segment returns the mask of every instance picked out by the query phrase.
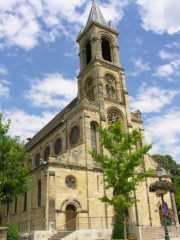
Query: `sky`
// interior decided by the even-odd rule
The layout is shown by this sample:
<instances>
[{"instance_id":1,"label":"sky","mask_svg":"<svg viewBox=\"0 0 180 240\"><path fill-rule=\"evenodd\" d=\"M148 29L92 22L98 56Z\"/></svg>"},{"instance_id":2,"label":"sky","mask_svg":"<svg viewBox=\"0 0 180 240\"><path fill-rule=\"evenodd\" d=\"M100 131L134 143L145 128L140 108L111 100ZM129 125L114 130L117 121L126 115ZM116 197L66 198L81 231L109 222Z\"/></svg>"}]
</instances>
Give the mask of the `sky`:
<instances>
[{"instance_id":1,"label":"sky","mask_svg":"<svg viewBox=\"0 0 180 240\"><path fill-rule=\"evenodd\" d=\"M77 78L79 71L78 47L76 40L82 25L85 25L92 5L92 0L0 0L0 110L3 114L3 121L12 120L9 132L12 136L19 135L23 141L31 137L36 133L72 100L77 96ZM111 20L120 33L118 40L120 48L120 59L122 67L125 71L127 87L130 99L130 111L141 110L146 139L146 143L154 143L150 154L169 154L180 164L180 0L97 0L98 4L107 22Z\"/></svg>"}]
</instances>

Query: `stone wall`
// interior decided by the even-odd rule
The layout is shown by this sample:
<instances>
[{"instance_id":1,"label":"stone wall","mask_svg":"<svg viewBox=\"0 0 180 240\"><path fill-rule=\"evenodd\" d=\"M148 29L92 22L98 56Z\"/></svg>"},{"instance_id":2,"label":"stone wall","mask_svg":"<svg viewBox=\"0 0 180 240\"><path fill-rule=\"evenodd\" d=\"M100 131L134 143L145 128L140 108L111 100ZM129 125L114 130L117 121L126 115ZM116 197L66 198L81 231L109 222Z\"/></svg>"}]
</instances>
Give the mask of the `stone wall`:
<instances>
[{"instance_id":1,"label":"stone wall","mask_svg":"<svg viewBox=\"0 0 180 240\"><path fill-rule=\"evenodd\" d=\"M7 238L7 227L0 227L0 240L6 240Z\"/></svg>"}]
</instances>

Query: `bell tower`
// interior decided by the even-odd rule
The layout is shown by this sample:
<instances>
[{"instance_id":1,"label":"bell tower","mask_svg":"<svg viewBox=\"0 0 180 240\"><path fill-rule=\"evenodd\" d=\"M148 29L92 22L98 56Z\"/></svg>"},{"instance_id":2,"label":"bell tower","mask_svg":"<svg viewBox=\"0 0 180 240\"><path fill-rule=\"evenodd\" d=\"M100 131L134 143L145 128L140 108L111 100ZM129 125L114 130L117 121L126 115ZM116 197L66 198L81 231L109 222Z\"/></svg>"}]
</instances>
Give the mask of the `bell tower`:
<instances>
[{"instance_id":1,"label":"bell tower","mask_svg":"<svg viewBox=\"0 0 180 240\"><path fill-rule=\"evenodd\" d=\"M90 107L99 109L100 117L100 121L114 121L118 118L122 118L124 124L127 128L131 126L131 120L129 106L128 94L126 88L124 71L121 66L119 56L119 48L117 39L119 34L117 30L112 24L111 22L107 23L96 1L94 0L90 12L86 25L82 27L77 39L79 46L80 70L78 78L78 99L81 103Z\"/></svg>"}]
</instances>

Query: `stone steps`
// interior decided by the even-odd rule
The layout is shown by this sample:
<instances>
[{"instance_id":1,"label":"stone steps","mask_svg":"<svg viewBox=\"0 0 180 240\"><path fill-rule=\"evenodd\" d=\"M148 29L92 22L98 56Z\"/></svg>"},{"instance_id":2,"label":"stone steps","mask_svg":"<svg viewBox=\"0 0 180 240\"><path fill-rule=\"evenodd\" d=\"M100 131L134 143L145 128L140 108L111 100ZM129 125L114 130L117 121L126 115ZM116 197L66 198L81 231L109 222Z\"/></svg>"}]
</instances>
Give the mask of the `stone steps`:
<instances>
[{"instance_id":1,"label":"stone steps","mask_svg":"<svg viewBox=\"0 0 180 240\"><path fill-rule=\"evenodd\" d=\"M56 234L50 238L47 239L50 240L61 240L61 239L66 237L67 236L73 232L71 231L58 231L57 234Z\"/></svg>"},{"instance_id":2,"label":"stone steps","mask_svg":"<svg viewBox=\"0 0 180 240\"><path fill-rule=\"evenodd\" d=\"M163 227L147 227L145 228L141 228L141 235L143 240L150 240L148 239L155 240L164 239L165 237L165 232ZM171 239L175 238L179 238L180 240L180 227L171 226L168 230L170 238Z\"/></svg>"}]
</instances>

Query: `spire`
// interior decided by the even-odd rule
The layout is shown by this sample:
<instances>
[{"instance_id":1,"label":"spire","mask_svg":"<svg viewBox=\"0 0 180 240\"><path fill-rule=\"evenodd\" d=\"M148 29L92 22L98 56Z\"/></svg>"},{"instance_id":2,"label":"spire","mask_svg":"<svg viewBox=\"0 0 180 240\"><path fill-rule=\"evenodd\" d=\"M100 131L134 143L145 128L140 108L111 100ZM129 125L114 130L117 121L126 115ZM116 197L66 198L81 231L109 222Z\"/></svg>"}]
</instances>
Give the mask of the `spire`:
<instances>
[{"instance_id":1,"label":"spire","mask_svg":"<svg viewBox=\"0 0 180 240\"><path fill-rule=\"evenodd\" d=\"M105 20L103 15L102 14L100 9L96 1L97 0L93 0L92 6L91 9L86 25L87 26L93 21L94 21L103 25L109 26L108 25Z\"/></svg>"}]
</instances>

